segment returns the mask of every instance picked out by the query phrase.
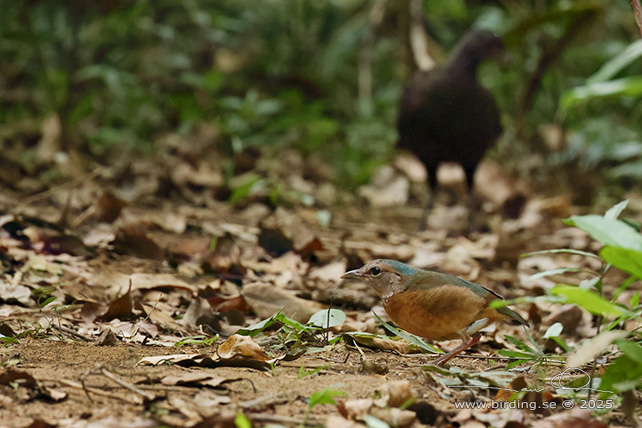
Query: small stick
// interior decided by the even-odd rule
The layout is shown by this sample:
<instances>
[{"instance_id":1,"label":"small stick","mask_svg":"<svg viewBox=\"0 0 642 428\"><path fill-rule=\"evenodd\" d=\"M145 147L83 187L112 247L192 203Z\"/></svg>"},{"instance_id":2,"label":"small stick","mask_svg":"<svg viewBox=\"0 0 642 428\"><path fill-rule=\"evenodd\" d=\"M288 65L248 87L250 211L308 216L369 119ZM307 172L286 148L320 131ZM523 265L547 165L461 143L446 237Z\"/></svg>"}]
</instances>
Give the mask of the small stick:
<instances>
[{"instance_id":1,"label":"small stick","mask_svg":"<svg viewBox=\"0 0 642 428\"><path fill-rule=\"evenodd\" d=\"M275 404L282 401L289 401L287 394L283 393L276 394L269 394L258 397L254 399L245 401L238 403L241 408L248 409L259 406Z\"/></svg>"},{"instance_id":2,"label":"small stick","mask_svg":"<svg viewBox=\"0 0 642 428\"><path fill-rule=\"evenodd\" d=\"M83 384L76 382L68 380L60 379L51 380L43 379L38 379L41 381L48 381L55 382L68 387L84 390L87 395L90 389L93 394L104 396L111 398L116 399L127 402L131 404L141 404L140 400L131 400L124 397L120 394L111 393L94 387L89 387Z\"/></svg>"},{"instance_id":3,"label":"small stick","mask_svg":"<svg viewBox=\"0 0 642 428\"><path fill-rule=\"evenodd\" d=\"M308 417L306 421L304 418L281 415L272 414L264 413L248 413L247 415L250 419L258 422L277 423L289 423L293 424L302 425L305 421L306 425L315 425L319 424L319 420L313 417Z\"/></svg>"},{"instance_id":4,"label":"small stick","mask_svg":"<svg viewBox=\"0 0 642 428\"><path fill-rule=\"evenodd\" d=\"M66 333L82 340L89 342L93 341L93 339L87 336L77 332L74 330L70 328L63 326L54 326L54 328L58 328L61 332Z\"/></svg>"},{"instance_id":5,"label":"small stick","mask_svg":"<svg viewBox=\"0 0 642 428\"><path fill-rule=\"evenodd\" d=\"M146 400L151 401L157 397L155 395L142 390L134 385L124 381L113 374L103 367L101 369L101 373L121 386L135 393L140 395L146 399Z\"/></svg>"}]
</instances>

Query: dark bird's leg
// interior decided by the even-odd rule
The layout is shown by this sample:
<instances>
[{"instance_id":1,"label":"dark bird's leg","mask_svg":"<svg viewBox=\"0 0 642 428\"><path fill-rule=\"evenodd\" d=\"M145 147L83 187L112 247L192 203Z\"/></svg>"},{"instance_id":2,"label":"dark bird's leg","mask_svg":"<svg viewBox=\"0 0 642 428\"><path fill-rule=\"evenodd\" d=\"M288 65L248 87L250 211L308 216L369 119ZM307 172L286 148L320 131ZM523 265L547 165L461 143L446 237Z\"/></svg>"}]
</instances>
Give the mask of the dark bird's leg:
<instances>
[{"instance_id":1,"label":"dark bird's leg","mask_svg":"<svg viewBox=\"0 0 642 428\"><path fill-rule=\"evenodd\" d=\"M428 197L428 201L423 211L419 222L418 229L419 232L426 230L427 226L428 212L432 209L433 201L433 197L432 192L431 192Z\"/></svg>"},{"instance_id":2,"label":"dark bird's leg","mask_svg":"<svg viewBox=\"0 0 642 428\"><path fill-rule=\"evenodd\" d=\"M435 197L435 193L437 185L437 166L427 166L428 182L429 191L428 198L427 202L421 216L418 227L418 231L422 231L426 230L427 226L428 215L433 206Z\"/></svg>"},{"instance_id":3,"label":"dark bird's leg","mask_svg":"<svg viewBox=\"0 0 642 428\"><path fill-rule=\"evenodd\" d=\"M458 354L467 349L473 346L478 343L481 337L481 333L476 333L466 341L465 339L462 344L456 348L432 362L432 364L438 366L443 366L447 362Z\"/></svg>"},{"instance_id":4,"label":"dark bird's leg","mask_svg":"<svg viewBox=\"0 0 642 428\"><path fill-rule=\"evenodd\" d=\"M468 209L468 231L469 233L477 230L477 213L474 195L474 176L476 171L477 165L471 167L463 167L465 174L467 186L467 196L466 194Z\"/></svg>"}]
</instances>

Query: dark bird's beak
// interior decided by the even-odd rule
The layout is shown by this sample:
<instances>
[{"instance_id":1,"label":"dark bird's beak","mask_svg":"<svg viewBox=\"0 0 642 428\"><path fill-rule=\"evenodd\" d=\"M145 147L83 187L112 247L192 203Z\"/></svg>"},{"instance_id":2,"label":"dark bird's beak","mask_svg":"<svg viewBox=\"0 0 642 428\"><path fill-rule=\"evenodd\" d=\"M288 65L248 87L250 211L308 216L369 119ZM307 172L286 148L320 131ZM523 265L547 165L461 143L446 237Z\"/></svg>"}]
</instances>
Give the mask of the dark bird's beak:
<instances>
[{"instance_id":1,"label":"dark bird's beak","mask_svg":"<svg viewBox=\"0 0 642 428\"><path fill-rule=\"evenodd\" d=\"M360 273L358 269L354 269L356 270L352 270L345 273L340 277L343 279L358 279L362 278L363 275Z\"/></svg>"}]
</instances>

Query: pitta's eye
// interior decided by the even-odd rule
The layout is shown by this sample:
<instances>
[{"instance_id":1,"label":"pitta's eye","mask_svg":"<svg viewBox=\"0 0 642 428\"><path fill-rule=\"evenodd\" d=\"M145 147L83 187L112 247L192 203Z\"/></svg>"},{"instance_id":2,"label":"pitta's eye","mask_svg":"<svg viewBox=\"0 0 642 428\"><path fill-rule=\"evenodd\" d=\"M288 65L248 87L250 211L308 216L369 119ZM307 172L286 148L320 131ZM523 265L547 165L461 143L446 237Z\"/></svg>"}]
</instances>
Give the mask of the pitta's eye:
<instances>
[{"instance_id":1,"label":"pitta's eye","mask_svg":"<svg viewBox=\"0 0 642 428\"><path fill-rule=\"evenodd\" d=\"M375 266L376 267L372 267L369 272L370 272L370 274L374 276L379 276L377 275L381 274L381 269L379 267Z\"/></svg>"}]
</instances>

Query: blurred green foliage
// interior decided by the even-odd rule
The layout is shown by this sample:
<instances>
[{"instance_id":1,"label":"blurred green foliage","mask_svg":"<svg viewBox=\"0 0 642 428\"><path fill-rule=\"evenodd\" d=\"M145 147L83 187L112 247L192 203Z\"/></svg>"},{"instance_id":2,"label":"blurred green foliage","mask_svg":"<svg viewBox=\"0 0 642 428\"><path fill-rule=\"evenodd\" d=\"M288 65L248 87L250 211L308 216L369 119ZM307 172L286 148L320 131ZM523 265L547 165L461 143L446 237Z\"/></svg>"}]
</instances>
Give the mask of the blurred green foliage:
<instances>
[{"instance_id":1,"label":"blurred green foliage","mask_svg":"<svg viewBox=\"0 0 642 428\"><path fill-rule=\"evenodd\" d=\"M295 147L305 154L317 153L335 165L337 181L349 185L366 182L375 166L390 160L396 138L395 121L403 82L410 72L407 43L407 1L329 0L182 0L105 0L97 3L80 0L22 1L0 0L0 123L10 126L54 113L61 118L66 146L86 149L99 156L130 149L151 153L158 136L174 131L188 136L200 123L214 124L221 133L219 149L232 153L253 145L277 152L285 147ZM495 152L517 171L523 158L540 151L553 168L571 163L590 170L607 163L607 178L616 179L642 175L639 119L642 112L639 101L642 70L638 44L631 44L640 35L627 2L587 1L507 2L425 1L427 33L447 53L466 30L473 26L488 27L504 37L512 58L507 62L486 64L481 71L483 83L494 93L504 114L505 136ZM540 124L559 124L566 130L568 145L550 157L540 134Z\"/></svg>"}]
</instances>

